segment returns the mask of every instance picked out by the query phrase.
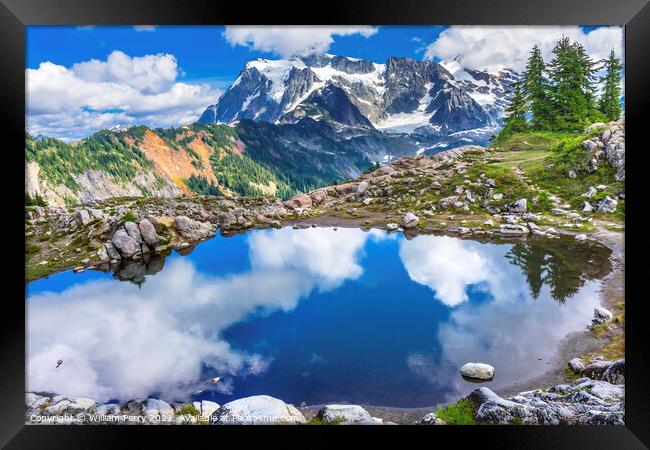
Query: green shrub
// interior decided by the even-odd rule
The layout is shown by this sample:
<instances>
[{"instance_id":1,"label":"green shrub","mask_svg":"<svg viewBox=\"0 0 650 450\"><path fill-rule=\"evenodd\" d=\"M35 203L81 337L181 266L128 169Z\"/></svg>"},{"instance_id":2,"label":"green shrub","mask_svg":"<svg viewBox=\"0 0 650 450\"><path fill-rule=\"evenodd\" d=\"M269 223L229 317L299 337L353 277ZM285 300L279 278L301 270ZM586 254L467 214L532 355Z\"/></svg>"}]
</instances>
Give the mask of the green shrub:
<instances>
[{"instance_id":1,"label":"green shrub","mask_svg":"<svg viewBox=\"0 0 650 450\"><path fill-rule=\"evenodd\" d=\"M435 411L435 415L449 424L454 425L472 425L476 424L475 414L472 402L469 399L465 398L444 408L440 408Z\"/></svg>"}]
</instances>

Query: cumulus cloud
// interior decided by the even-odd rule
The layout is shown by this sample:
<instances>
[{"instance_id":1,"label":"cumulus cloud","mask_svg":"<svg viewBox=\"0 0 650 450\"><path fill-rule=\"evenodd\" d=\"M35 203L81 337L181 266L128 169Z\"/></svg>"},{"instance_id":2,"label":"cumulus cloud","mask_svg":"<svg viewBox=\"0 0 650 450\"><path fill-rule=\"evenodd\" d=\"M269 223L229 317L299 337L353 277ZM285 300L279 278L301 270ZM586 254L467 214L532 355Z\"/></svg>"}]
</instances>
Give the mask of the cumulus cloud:
<instances>
[{"instance_id":1,"label":"cumulus cloud","mask_svg":"<svg viewBox=\"0 0 650 450\"><path fill-rule=\"evenodd\" d=\"M494 70L510 68L521 72L524 68L532 45L538 45L546 62L552 58L551 51L557 40L563 35L583 44L589 55L596 60L605 58L613 48L619 57L623 58L623 28L619 26L601 27L587 33L579 26L511 26L507 27L493 26L451 26L440 34L438 38L426 48L425 58L439 58L444 61L452 59L460 55L462 64L465 68Z\"/></svg>"},{"instance_id":2,"label":"cumulus cloud","mask_svg":"<svg viewBox=\"0 0 650 450\"><path fill-rule=\"evenodd\" d=\"M361 35L368 38L378 31L377 27L366 26L226 26L223 36L232 46L239 45L255 50L276 54L285 57L326 52L334 41L335 36Z\"/></svg>"},{"instance_id":3,"label":"cumulus cloud","mask_svg":"<svg viewBox=\"0 0 650 450\"><path fill-rule=\"evenodd\" d=\"M27 99L27 126L31 133L71 139L83 137L99 129L115 125L146 124L150 126L175 126L197 119L207 105L214 102L219 93L206 84L187 83L178 81L180 73L176 58L169 54L146 55L141 57L132 57L120 51L114 51L104 60L93 59L75 64L68 68L48 61L40 64L38 69L26 69Z\"/></svg>"},{"instance_id":4,"label":"cumulus cloud","mask_svg":"<svg viewBox=\"0 0 650 450\"><path fill-rule=\"evenodd\" d=\"M221 332L255 311L290 311L314 289L331 289L348 279L354 279L363 272L357 260L366 239L378 237L357 229L346 229L335 232L330 229L303 230L310 236L306 241L293 239L284 229L253 232L248 240L251 258L251 271L227 276L215 276L202 273L187 259L173 259L164 269L141 286L104 280L75 285L59 293L45 292L29 296L27 304L28 354L28 389L91 397L102 401L114 398L127 399L158 393L165 399L184 398L199 387L205 388L202 369L203 364L225 378L222 393L232 393L234 385L231 376L254 376L265 372L273 362L267 357L234 350L221 336ZM64 364L57 369L55 362L63 358Z\"/></svg>"}]
</instances>

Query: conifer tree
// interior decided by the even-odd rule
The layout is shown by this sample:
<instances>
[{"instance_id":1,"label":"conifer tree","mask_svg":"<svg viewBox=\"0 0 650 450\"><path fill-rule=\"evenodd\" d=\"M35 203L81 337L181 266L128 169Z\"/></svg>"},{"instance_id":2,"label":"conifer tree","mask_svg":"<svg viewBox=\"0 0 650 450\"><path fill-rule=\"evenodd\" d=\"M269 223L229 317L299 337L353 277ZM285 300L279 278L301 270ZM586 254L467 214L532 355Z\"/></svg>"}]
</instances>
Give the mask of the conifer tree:
<instances>
[{"instance_id":1,"label":"conifer tree","mask_svg":"<svg viewBox=\"0 0 650 450\"><path fill-rule=\"evenodd\" d=\"M522 82L516 82L512 84L512 91L513 93L508 107L505 111L506 115L505 123L503 128L497 137L496 142L514 133L526 131L528 127L526 116L527 110L526 99L524 95Z\"/></svg>"},{"instance_id":2,"label":"conifer tree","mask_svg":"<svg viewBox=\"0 0 650 450\"><path fill-rule=\"evenodd\" d=\"M611 50L609 57L604 62L604 66L606 70L606 75L600 79L603 84L603 89L599 104L599 111L604 115L605 120L612 121L618 120L622 111L620 100L621 93L620 86L622 65L619 59L615 55L614 50Z\"/></svg>"},{"instance_id":3,"label":"conifer tree","mask_svg":"<svg viewBox=\"0 0 650 450\"><path fill-rule=\"evenodd\" d=\"M549 93L550 86L545 74L546 68L539 48L536 44L532 49L526 68L523 74L523 86L524 94L527 99L531 115L531 128L537 130L549 129L552 121Z\"/></svg>"}]
</instances>

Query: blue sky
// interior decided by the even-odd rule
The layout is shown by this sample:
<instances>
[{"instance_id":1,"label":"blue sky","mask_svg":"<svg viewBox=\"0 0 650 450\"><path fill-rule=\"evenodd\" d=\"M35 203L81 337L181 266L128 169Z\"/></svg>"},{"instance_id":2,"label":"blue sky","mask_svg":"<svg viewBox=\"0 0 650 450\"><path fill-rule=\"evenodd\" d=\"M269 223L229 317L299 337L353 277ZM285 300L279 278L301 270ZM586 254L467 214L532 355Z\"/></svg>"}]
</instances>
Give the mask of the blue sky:
<instances>
[{"instance_id":1,"label":"blue sky","mask_svg":"<svg viewBox=\"0 0 650 450\"><path fill-rule=\"evenodd\" d=\"M150 126L175 126L194 121L208 105L214 103L234 80L247 61L259 57L274 59L315 52L325 52L366 59L382 64L391 56L448 61L459 54L463 67L496 70L506 67L522 70L531 46L537 43L547 59L556 39L563 34L581 42L595 60L603 57L613 48L622 55L622 27L502 27L438 26L278 27L167 26L147 27L121 26L70 27L62 26L32 26L27 28L27 127L29 132L72 140L86 136L97 130L118 124L127 125L143 123Z\"/></svg>"},{"instance_id":2,"label":"blue sky","mask_svg":"<svg viewBox=\"0 0 650 450\"><path fill-rule=\"evenodd\" d=\"M187 81L208 82L219 88L227 88L236 78L240 70L250 59L258 57L277 59L278 55L271 52L259 51L238 45L232 46L223 36L224 26L159 26L150 31L139 31L133 26L110 27L106 26L82 27L40 26L27 28L27 67L37 69L41 62L48 61L68 67L76 63L94 58L104 60L113 50L120 50L131 56L142 56L150 54L169 53L176 57L184 74L180 79ZM367 38L359 35L342 36L336 39L328 51L332 53L371 60L381 64L391 56L404 56L422 60L424 49L424 43L433 42L446 27L396 27L379 27L377 33Z\"/></svg>"}]
</instances>

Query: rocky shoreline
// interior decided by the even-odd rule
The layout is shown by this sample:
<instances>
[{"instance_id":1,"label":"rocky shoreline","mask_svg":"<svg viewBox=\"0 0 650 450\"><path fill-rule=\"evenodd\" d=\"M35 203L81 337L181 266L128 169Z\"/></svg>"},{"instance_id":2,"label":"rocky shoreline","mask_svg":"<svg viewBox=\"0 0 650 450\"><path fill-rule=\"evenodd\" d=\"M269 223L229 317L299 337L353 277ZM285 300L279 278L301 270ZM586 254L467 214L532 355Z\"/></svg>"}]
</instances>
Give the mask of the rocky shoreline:
<instances>
[{"instance_id":1,"label":"rocky shoreline","mask_svg":"<svg viewBox=\"0 0 650 450\"><path fill-rule=\"evenodd\" d=\"M36 393L26 393L26 424L103 424L248 425L252 424L315 425L327 424L346 425L391 425L404 424L427 425L444 425L449 423L431 411L412 421L404 421L404 416L394 421L395 415L387 414L388 409L372 409L374 416L360 405L341 405L333 404L299 409L276 398L265 395L246 397L222 405L209 401L170 404L160 399L134 399L121 403L98 403L88 398ZM530 425L587 424L625 425L624 403L625 359L614 362L597 359L585 364L576 357L569 364L584 375L569 384L560 384L549 388L522 392L507 398L500 397L487 387L476 389L467 398L471 403L476 424L526 424ZM411 410L411 416L417 411L421 414L425 408Z\"/></svg>"}]
</instances>

